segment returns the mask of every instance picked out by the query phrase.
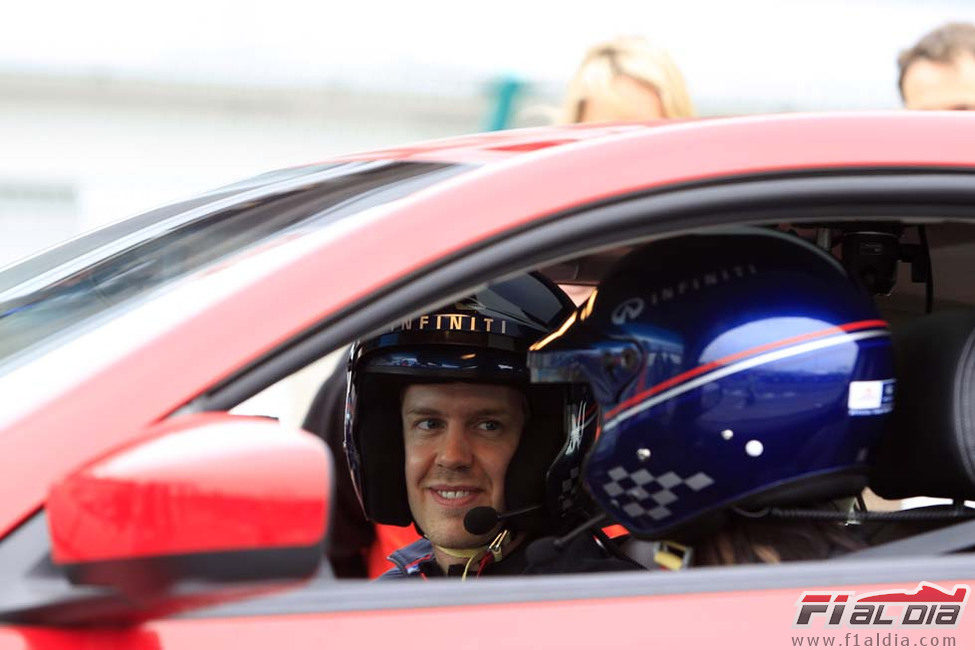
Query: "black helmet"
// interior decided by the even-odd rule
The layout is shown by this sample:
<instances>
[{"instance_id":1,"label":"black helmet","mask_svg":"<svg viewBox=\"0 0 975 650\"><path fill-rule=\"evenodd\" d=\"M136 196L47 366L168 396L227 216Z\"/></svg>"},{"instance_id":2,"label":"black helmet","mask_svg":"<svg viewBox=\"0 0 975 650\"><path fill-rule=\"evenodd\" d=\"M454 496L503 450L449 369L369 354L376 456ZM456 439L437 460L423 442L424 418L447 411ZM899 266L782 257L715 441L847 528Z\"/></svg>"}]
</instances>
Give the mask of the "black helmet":
<instances>
[{"instance_id":1,"label":"black helmet","mask_svg":"<svg viewBox=\"0 0 975 650\"><path fill-rule=\"evenodd\" d=\"M406 526L413 521L406 493L400 399L404 386L419 383L457 382L498 383L519 387L527 397L529 414L524 431L505 476L505 498L508 511L546 504L545 513L560 506L558 491L577 482L578 462L585 450L574 444L567 458L565 388L531 387L525 359L528 347L563 322L575 307L565 292L539 274L528 274L492 285L450 305L392 327L388 331L353 345L350 358L344 444L357 494L367 518L378 523ZM522 519L524 528L545 520L536 516Z\"/></svg>"}]
</instances>

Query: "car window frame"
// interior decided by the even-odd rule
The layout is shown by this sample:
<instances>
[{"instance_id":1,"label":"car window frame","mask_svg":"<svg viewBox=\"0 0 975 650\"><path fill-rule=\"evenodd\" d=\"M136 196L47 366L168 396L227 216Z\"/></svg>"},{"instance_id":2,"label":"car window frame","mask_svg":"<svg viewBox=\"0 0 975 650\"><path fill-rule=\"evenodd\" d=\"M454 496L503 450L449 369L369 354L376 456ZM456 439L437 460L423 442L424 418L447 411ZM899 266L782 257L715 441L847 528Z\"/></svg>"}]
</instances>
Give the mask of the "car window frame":
<instances>
[{"instance_id":1,"label":"car window frame","mask_svg":"<svg viewBox=\"0 0 975 650\"><path fill-rule=\"evenodd\" d=\"M532 604L573 601L795 589L797 600L803 589L859 585L951 581L972 575L975 570L975 553L937 557L915 557L908 563L902 558L877 558L857 561L837 559L792 562L775 565L762 564L703 567L673 571L666 570L530 576L498 576L478 579L475 584L448 579L432 580L409 579L375 581L359 580L315 580L286 592L179 614L176 618L202 619L246 616L299 615L345 612L509 604Z\"/></svg>"}]
</instances>

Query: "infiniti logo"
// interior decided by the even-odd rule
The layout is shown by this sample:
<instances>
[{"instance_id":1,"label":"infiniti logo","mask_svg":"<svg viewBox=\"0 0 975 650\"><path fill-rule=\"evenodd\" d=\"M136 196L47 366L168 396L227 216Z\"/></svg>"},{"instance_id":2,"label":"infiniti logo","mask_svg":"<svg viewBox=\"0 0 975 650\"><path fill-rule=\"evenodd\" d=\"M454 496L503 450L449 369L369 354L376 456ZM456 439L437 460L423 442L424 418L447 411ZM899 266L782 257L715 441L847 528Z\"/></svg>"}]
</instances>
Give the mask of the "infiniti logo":
<instances>
[{"instance_id":1,"label":"infiniti logo","mask_svg":"<svg viewBox=\"0 0 975 650\"><path fill-rule=\"evenodd\" d=\"M628 321L636 320L644 310L645 302L640 298L631 298L619 304L613 311L611 315L612 323L616 325L622 325Z\"/></svg>"}]
</instances>

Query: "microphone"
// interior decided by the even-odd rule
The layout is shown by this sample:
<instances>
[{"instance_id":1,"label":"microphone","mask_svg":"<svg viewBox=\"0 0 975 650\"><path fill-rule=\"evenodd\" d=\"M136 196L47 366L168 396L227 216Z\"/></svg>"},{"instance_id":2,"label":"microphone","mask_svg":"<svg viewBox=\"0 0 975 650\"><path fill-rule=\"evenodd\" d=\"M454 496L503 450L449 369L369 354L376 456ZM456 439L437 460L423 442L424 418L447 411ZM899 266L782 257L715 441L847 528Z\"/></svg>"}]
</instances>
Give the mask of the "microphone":
<instances>
[{"instance_id":1,"label":"microphone","mask_svg":"<svg viewBox=\"0 0 975 650\"><path fill-rule=\"evenodd\" d=\"M606 515L602 513L581 524L562 537L542 537L532 542L526 549L526 558L529 564L533 566L545 565L554 562L560 557L565 546L580 534L591 528L601 526L606 520Z\"/></svg>"},{"instance_id":2,"label":"microphone","mask_svg":"<svg viewBox=\"0 0 975 650\"><path fill-rule=\"evenodd\" d=\"M483 535L490 532L502 521L516 517L543 508L540 504L514 510L504 513L500 513L492 507L488 506L480 506L473 508L467 512L464 518L464 526L467 531L474 535Z\"/></svg>"}]
</instances>

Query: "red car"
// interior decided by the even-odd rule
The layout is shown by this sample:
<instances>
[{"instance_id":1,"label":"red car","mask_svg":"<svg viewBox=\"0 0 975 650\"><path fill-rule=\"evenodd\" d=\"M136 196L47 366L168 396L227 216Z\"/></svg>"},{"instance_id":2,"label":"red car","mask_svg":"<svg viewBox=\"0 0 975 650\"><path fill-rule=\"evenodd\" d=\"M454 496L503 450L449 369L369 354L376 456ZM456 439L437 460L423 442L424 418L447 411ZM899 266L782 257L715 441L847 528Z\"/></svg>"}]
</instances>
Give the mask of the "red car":
<instances>
[{"instance_id":1,"label":"red car","mask_svg":"<svg viewBox=\"0 0 975 650\"><path fill-rule=\"evenodd\" d=\"M758 224L795 229L830 249L840 233L868 258L884 246L849 234L876 232L900 238L892 268L871 268L875 279L896 284L877 304L894 329L938 310L975 308L975 115L902 113L890 114L801 115L711 120L660 125L583 126L491 133L357 155L262 176L95 231L0 272L0 612L0 647L25 648L507 647L558 648L583 647L784 648L810 645L974 647L975 613L964 610L975 578L975 531L968 520L842 558L823 561L617 574L376 583L334 580L320 565L330 506L329 456L318 438L272 421L226 413L247 398L358 338L505 275L536 268L561 284L595 287L609 263L638 241L731 224ZM959 438L938 467L970 478L975 499L975 386L961 377L950 390ZM917 446L923 456L929 431L918 430Z\"/></svg>"}]
</instances>

